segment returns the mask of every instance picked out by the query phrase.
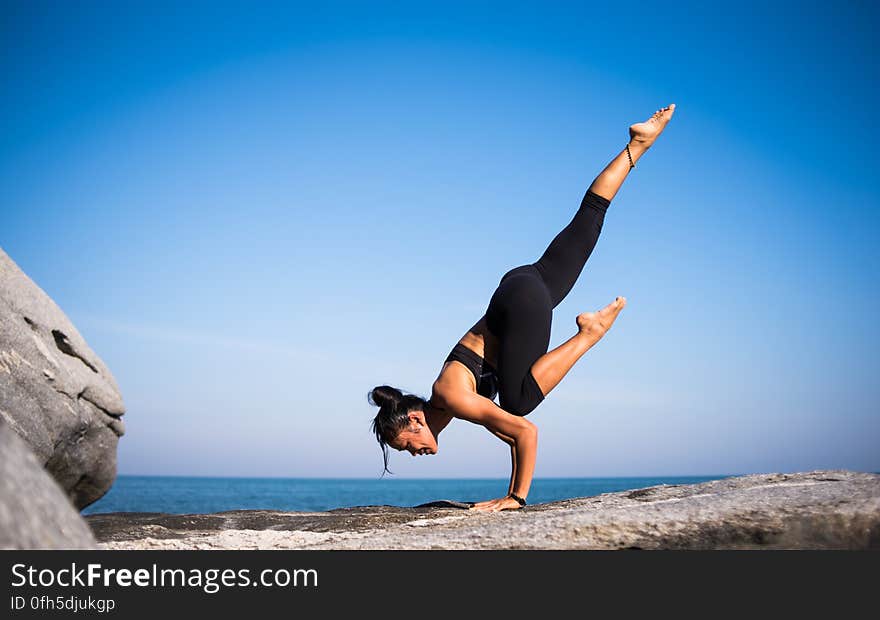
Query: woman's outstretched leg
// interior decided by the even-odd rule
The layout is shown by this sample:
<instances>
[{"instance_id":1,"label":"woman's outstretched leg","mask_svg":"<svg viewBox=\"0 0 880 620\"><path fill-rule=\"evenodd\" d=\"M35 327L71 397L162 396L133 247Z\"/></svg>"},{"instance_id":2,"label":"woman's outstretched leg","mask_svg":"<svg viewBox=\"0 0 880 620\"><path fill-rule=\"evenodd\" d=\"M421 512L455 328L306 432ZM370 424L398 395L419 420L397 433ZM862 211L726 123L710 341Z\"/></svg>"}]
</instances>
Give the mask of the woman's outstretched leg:
<instances>
[{"instance_id":1,"label":"woman's outstretched leg","mask_svg":"<svg viewBox=\"0 0 880 620\"><path fill-rule=\"evenodd\" d=\"M599 341L610 328L625 305L627 300L623 297L617 297L612 303L597 312L581 313L577 318L578 332L561 345L540 357L531 367L531 373L541 390L545 396L560 383L562 379L582 356Z\"/></svg>"},{"instance_id":2,"label":"woman's outstretched leg","mask_svg":"<svg viewBox=\"0 0 880 620\"><path fill-rule=\"evenodd\" d=\"M540 258L533 264L541 276L550 292L554 309L566 297L579 277L599 238L607 209L629 172L630 155L635 163L653 143L674 112L675 104L657 111L647 122L631 125L630 132L629 155L626 148L614 158L596 178L588 189L579 208L568 225L554 238Z\"/></svg>"},{"instance_id":3,"label":"woman's outstretched leg","mask_svg":"<svg viewBox=\"0 0 880 620\"><path fill-rule=\"evenodd\" d=\"M625 297L618 297L610 304L597 312L582 313L576 317L578 332L561 345L538 358L531 367L531 373L545 397L555 387L585 353L602 338L614 322L626 303ZM673 115L676 104L657 111L645 122L632 125L629 129L630 134L629 155L626 148L613 159L593 182L588 190L586 200L592 194L610 202L616 194L630 171L630 156L634 164L655 141ZM572 249L565 250L565 245L572 243L572 237L566 236L560 239L558 235L548 250L551 260L546 262L545 267L557 264L564 265L566 251L571 255ZM598 228L595 232L595 239L591 236L581 243L581 248L586 249L585 262L590 253L601 228L602 219L594 216L593 221L598 223ZM565 283L550 295L558 296L562 290L566 294L573 284L570 272L561 279L557 272L556 281ZM553 253L553 244L560 240L563 253ZM583 263L578 267L574 262L577 272L575 279L582 269ZM593 198L592 202L600 202Z\"/></svg>"},{"instance_id":4,"label":"woman's outstretched leg","mask_svg":"<svg viewBox=\"0 0 880 620\"><path fill-rule=\"evenodd\" d=\"M628 144L630 154L634 164L648 150L673 116L676 104L671 105L656 111L647 121L630 126L629 131L631 140ZM630 162L627 150L623 149L606 167L592 183L589 190L609 201L613 199L630 171Z\"/></svg>"},{"instance_id":5,"label":"woman's outstretched leg","mask_svg":"<svg viewBox=\"0 0 880 620\"><path fill-rule=\"evenodd\" d=\"M568 225L559 232L542 255L533 265L548 289L552 301L551 308L555 308L568 294L579 277L600 236L606 211L611 202L588 189L579 208Z\"/></svg>"}]
</instances>

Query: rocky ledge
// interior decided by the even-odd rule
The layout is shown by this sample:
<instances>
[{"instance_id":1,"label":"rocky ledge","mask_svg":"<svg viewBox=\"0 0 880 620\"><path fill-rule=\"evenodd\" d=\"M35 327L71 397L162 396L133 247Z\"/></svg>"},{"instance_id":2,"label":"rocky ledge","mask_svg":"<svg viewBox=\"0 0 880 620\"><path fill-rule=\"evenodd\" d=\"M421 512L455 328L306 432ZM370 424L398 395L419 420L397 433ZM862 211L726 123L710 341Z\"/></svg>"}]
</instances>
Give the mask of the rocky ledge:
<instances>
[{"instance_id":1,"label":"rocky ledge","mask_svg":"<svg viewBox=\"0 0 880 620\"><path fill-rule=\"evenodd\" d=\"M521 510L490 514L467 511L454 502L442 501L411 508L369 506L310 513L255 510L189 515L153 513L112 513L87 516L87 520L102 548L113 549L769 549L880 549L880 475L847 471L815 471L804 473L748 475L691 485L665 485L529 506Z\"/></svg>"}]
</instances>

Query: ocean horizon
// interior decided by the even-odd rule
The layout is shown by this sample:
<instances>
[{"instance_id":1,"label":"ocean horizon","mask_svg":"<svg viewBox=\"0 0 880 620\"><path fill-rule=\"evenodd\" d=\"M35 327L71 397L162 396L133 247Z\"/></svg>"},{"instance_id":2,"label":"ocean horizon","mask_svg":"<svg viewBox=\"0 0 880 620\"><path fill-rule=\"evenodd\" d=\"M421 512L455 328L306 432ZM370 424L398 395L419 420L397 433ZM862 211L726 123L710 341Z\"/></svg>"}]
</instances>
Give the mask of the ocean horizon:
<instances>
[{"instance_id":1,"label":"ocean horizon","mask_svg":"<svg viewBox=\"0 0 880 620\"><path fill-rule=\"evenodd\" d=\"M503 496L507 492L508 479L495 478L303 478L170 476L119 475L107 495L83 510L83 514L119 512L150 512L180 514L199 514L238 510L323 511L357 506L386 505L406 507L438 500L479 501ZM740 474L721 474L696 476L538 478L533 480L528 498L529 504L535 504L661 485L690 484L720 479Z\"/></svg>"}]
</instances>

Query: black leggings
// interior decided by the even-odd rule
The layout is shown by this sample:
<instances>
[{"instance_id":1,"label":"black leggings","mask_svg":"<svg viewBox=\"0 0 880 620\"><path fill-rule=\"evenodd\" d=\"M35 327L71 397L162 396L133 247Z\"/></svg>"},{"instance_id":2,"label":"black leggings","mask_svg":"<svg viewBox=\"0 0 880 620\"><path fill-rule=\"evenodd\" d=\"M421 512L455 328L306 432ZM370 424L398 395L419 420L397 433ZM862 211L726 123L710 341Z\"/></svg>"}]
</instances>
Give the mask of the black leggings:
<instances>
[{"instance_id":1,"label":"black leggings","mask_svg":"<svg viewBox=\"0 0 880 620\"><path fill-rule=\"evenodd\" d=\"M497 365L498 390L500 407L510 413L523 416L531 412L545 397L531 372L533 363L548 351L553 309L565 298L579 276L600 235L609 200L587 190L580 207L569 224L557 235L537 262L516 267L504 275L491 298L486 313L487 326L499 343Z\"/></svg>"}]
</instances>

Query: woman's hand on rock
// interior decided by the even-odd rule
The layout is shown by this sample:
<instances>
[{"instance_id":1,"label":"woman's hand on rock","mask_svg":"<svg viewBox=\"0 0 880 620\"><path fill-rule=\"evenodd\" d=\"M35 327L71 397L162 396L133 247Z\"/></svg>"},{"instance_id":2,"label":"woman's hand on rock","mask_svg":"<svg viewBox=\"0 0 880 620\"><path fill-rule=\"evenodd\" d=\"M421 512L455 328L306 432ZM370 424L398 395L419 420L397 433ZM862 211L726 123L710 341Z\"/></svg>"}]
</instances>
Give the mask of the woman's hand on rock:
<instances>
[{"instance_id":1,"label":"woman's hand on rock","mask_svg":"<svg viewBox=\"0 0 880 620\"><path fill-rule=\"evenodd\" d=\"M508 496L505 497L481 502L479 502L473 505L470 510L490 512L495 512L505 510L521 509L520 503Z\"/></svg>"}]
</instances>

